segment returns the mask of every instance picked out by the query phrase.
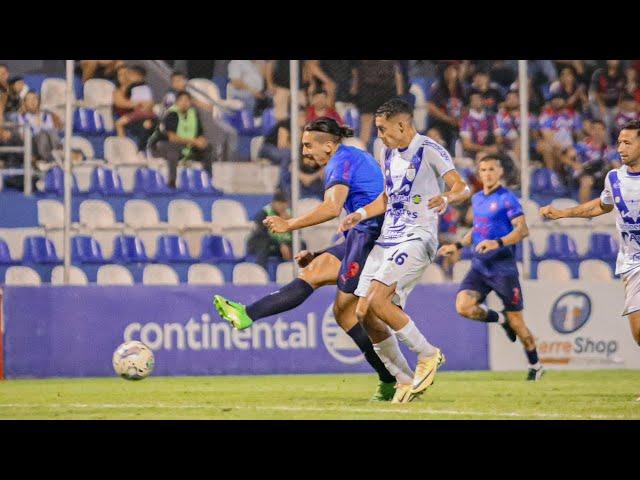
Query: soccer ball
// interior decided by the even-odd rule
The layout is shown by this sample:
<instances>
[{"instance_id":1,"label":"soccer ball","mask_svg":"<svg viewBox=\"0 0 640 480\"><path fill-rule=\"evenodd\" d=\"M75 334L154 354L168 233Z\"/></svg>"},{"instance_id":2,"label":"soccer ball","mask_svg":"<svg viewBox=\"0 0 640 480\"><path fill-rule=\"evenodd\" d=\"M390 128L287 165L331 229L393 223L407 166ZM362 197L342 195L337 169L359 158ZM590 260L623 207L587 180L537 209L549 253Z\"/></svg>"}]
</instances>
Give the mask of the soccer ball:
<instances>
[{"instance_id":1,"label":"soccer ball","mask_svg":"<svg viewBox=\"0 0 640 480\"><path fill-rule=\"evenodd\" d=\"M130 341L122 344L116 349L113 355L113 366L116 374L125 379L130 380L140 380L145 378L151 374L153 370L155 361L153 353L146 345L139 341Z\"/></svg>"}]
</instances>

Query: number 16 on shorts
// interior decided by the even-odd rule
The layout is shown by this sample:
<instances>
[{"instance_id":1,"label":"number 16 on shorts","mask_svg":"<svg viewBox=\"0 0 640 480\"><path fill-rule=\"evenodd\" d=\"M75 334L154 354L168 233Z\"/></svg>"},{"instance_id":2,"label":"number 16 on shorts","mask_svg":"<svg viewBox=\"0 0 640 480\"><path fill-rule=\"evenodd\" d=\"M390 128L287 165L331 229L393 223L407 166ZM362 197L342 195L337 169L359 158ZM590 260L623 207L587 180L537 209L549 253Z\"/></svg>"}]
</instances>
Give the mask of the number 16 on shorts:
<instances>
[{"instance_id":1,"label":"number 16 on shorts","mask_svg":"<svg viewBox=\"0 0 640 480\"><path fill-rule=\"evenodd\" d=\"M391 256L387 258L387 261L393 261L398 265L403 265L405 261L408 256L408 253L400 251L402 250L400 249L396 249L391 255Z\"/></svg>"}]
</instances>

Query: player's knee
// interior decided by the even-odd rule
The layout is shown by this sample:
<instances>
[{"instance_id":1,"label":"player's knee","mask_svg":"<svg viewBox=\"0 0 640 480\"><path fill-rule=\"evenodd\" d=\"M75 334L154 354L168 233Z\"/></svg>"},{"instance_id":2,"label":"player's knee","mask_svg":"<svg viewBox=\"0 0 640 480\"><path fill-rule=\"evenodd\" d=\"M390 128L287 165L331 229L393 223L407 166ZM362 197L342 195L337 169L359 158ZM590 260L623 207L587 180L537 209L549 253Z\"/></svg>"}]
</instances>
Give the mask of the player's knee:
<instances>
[{"instance_id":1,"label":"player's knee","mask_svg":"<svg viewBox=\"0 0 640 480\"><path fill-rule=\"evenodd\" d=\"M474 305L471 301L470 303L466 298L459 296L456 299L456 310L458 314L464 317L471 317Z\"/></svg>"},{"instance_id":2,"label":"player's knee","mask_svg":"<svg viewBox=\"0 0 640 480\"><path fill-rule=\"evenodd\" d=\"M311 270L312 271L308 271L305 269L299 271L298 278L304 281L309 284L312 288L316 289L320 286L320 282L317 276L315 271Z\"/></svg>"}]
</instances>

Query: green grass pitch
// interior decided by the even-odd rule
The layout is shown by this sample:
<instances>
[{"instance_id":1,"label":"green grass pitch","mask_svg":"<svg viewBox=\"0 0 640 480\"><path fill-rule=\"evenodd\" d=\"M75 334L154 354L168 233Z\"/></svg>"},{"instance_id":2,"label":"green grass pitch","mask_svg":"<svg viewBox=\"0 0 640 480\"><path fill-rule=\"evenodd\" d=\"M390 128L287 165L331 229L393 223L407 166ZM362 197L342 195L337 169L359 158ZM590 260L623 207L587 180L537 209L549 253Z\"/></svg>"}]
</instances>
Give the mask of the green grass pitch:
<instances>
[{"instance_id":1,"label":"green grass pitch","mask_svg":"<svg viewBox=\"0 0 640 480\"><path fill-rule=\"evenodd\" d=\"M374 375L325 375L182 377L152 377L135 383L116 378L17 380L0 381L0 419L640 419L640 402L634 400L640 395L640 372L615 370L583 372L551 371L539 383L525 382L525 372L446 372L438 374L435 384L418 401L402 405L368 402L376 383Z\"/></svg>"}]
</instances>

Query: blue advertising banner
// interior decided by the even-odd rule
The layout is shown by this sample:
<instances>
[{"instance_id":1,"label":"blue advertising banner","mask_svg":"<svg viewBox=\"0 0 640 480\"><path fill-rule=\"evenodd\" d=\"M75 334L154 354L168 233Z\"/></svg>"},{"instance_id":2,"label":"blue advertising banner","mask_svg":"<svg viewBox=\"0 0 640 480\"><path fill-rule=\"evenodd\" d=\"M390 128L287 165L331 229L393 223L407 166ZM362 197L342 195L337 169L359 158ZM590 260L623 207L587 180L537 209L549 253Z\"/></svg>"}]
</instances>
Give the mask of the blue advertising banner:
<instances>
[{"instance_id":1,"label":"blue advertising banner","mask_svg":"<svg viewBox=\"0 0 640 480\"><path fill-rule=\"evenodd\" d=\"M248 330L236 331L217 316L212 304L212 294L217 293L247 304L273 291L273 286L242 286L206 287L182 285L168 287L135 286L119 287L90 286L84 287L6 287L4 291L4 364L6 378L65 376L113 376L111 360L114 349L125 340L140 340L153 349L156 359L154 375L284 374L298 373L370 372L370 368L353 342L335 322L331 310L336 287L326 287L317 291L303 304L294 310L257 322ZM408 303L407 311L432 343L442 348L447 358L446 370L488 369L487 329L485 324L464 320L454 312L456 285L417 286ZM415 363L415 354L405 351L411 365Z\"/></svg>"}]
</instances>

